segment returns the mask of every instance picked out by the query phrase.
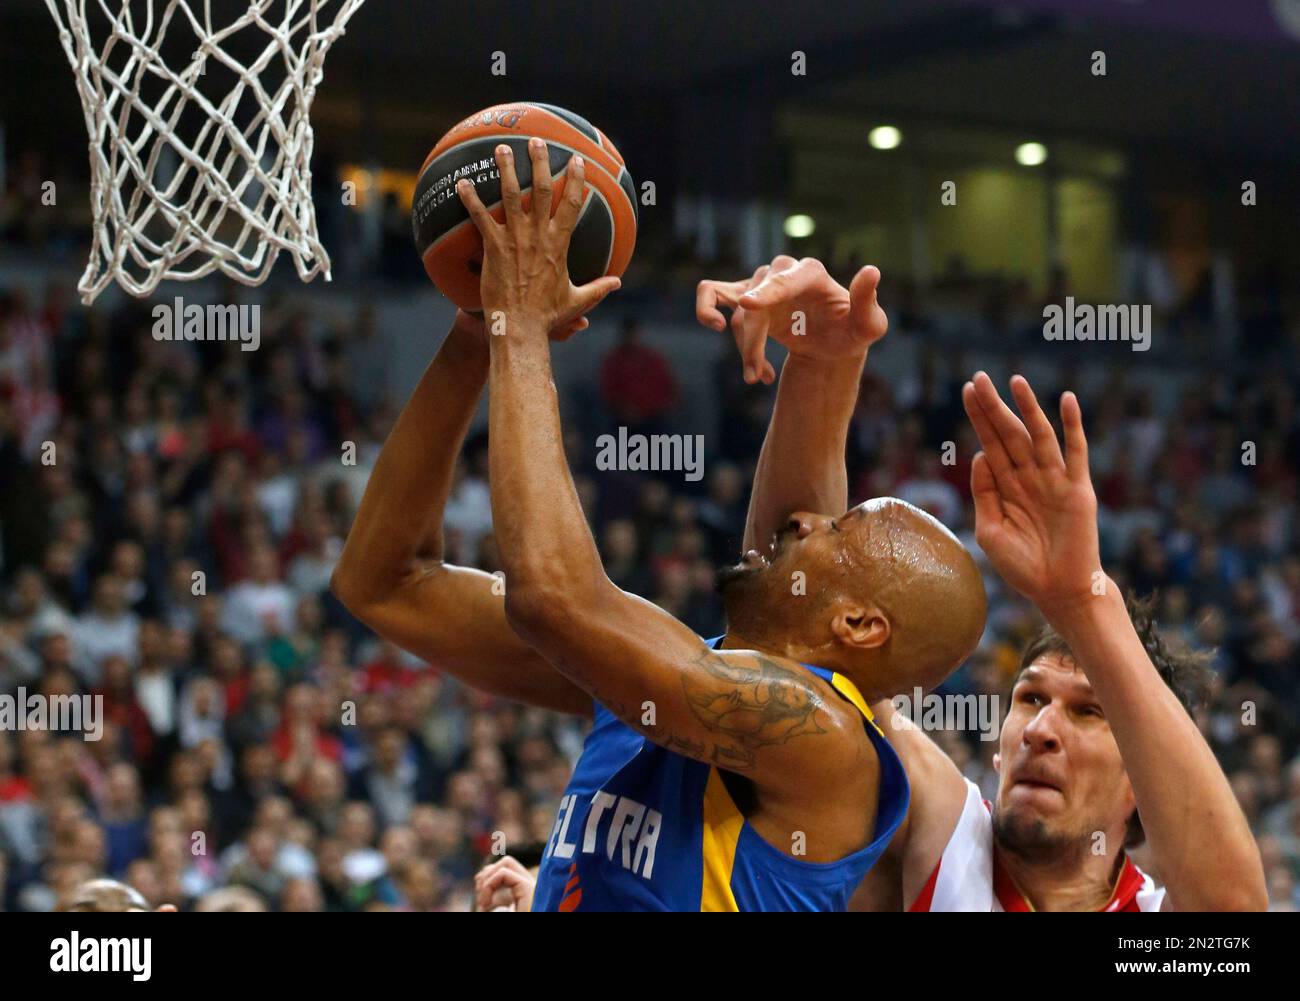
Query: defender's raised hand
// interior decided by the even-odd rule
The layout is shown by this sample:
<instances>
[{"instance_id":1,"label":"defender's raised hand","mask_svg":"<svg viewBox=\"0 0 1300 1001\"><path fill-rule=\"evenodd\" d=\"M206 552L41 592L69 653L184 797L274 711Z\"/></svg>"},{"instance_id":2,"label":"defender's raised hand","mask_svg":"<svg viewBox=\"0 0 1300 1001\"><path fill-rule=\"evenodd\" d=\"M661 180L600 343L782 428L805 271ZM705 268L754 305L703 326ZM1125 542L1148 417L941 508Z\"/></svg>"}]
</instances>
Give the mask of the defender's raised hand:
<instances>
[{"instance_id":1,"label":"defender's raised hand","mask_svg":"<svg viewBox=\"0 0 1300 1001\"><path fill-rule=\"evenodd\" d=\"M721 305L734 309L730 324L743 360L746 381L771 383L776 374L764 355L767 338L772 337L796 356L828 361L862 358L871 344L885 335L889 322L875 295L881 274L875 267L867 266L858 271L847 290L836 282L816 258L797 259L779 255L767 268L760 268L748 282L702 282L697 292L697 316L700 322L721 331L726 322L717 307Z\"/></svg>"},{"instance_id":2,"label":"defender's raised hand","mask_svg":"<svg viewBox=\"0 0 1300 1001\"><path fill-rule=\"evenodd\" d=\"M476 910L481 912L500 911L526 912L531 910L535 890L536 880L532 873L512 856L507 855L484 867L475 875Z\"/></svg>"},{"instance_id":3,"label":"defender's raised hand","mask_svg":"<svg viewBox=\"0 0 1300 1001\"><path fill-rule=\"evenodd\" d=\"M696 307L697 320L703 325L719 331L724 330L728 324L728 320L720 310L724 308L732 311L730 322L737 345L745 362L745 380L751 383L759 379L767 384L774 380L775 371L759 349L756 360L758 371L751 371L751 353L746 352L744 329L745 310L739 304L740 297L760 282L770 270L770 265L761 265L750 278L738 281L727 281L707 279L701 280L697 286ZM791 258L777 258L777 260L794 260Z\"/></svg>"},{"instance_id":4,"label":"defender's raised hand","mask_svg":"<svg viewBox=\"0 0 1300 1001\"><path fill-rule=\"evenodd\" d=\"M1097 504L1088 468L1087 447L1078 400L1073 393L1064 393L1060 404L1065 436L1064 456L1054 430L1025 378L1014 375L1010 387L1024 421L1005 404L988 375L980 372L962 388L963 403L983 449L973 460L971 478L976 517L976 539L1000 575L1049 618L1094 594L1095 575L1101 572L1097 523Z\"/></svg>"},{"instance_id":5,"label":"defender's raised hand","mask_svg":"<svg viewBox=\"0 0 1300 1001\"><path fill-rule=\"evenodd\" d=\"M585 192L583 158L574 154L567 166L561 195L553 210L553 186L545 142L535 137L528 143L533 172L530 205L525 208L510 146L498 145L494 154L501 179L501 222L483 204L469 180L461 179L456 188L484 242L484 258L480 282L484 315L489 326L499 317L504 317L508 332L565 330L621 284L617 277L604 277L580 287L574 286L568 276L567 257L571 235L581 213Z\"/></svg>"}]
</instances>

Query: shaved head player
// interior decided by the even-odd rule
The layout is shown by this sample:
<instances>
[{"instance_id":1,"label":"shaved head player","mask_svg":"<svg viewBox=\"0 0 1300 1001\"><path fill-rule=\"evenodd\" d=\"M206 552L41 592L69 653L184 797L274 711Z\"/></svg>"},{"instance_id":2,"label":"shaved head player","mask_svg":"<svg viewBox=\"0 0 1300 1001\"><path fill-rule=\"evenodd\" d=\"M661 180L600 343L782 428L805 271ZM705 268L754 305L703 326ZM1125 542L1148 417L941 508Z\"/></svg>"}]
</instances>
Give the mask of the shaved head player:
<instances>
[{"instance_id":1,"label":"shaved head player","mask_svg":"<svg viewBox=\"0 0 1300 1001\"><path fill-rule=\"evenodd\" d=\"M95 878L79 885L65 909L70 912L146 912L152 910L141 893L129 885L107 878ZM164 904L155 909L161 912L176 912L176 905Z\"/></svg>"},{"instance_id":2,"label":"shaved head player","mask_svg":"<svg viewBox=\"0 0 1300 1001\"><path fill-rule=\"evenodd\" d=\"M1018 376L1010 383L1020 417L1000 397L987 375L980 373L963 388L963 403L983 449L971 469L978 541L1000 576L1037 606L1049 624L1025 652L1000 735L998 798L988 805L931 738L902 719L889 701L875 707L909 775L912 792L908 816L853 900L853 910L1260 910L1268 904L1259 852L1232 789L1189 713L1204 669L1196 656L1164 644L1142 607L1127 608L1115 584L1101 570L1096 507L1079 404L1072 392L1061 399L1064 451L1026 380ZM762 342L776 316L807 308L834 288L818 262L785 260L760 283L705 283L700 290L699 319L722 330L717 304L734 307L731 323L749 379L764 371ZM775 411L767 442L785 440L795 424L803 447L769 470L766 496L783 497L808 482L837 483L828 464L842 470L843 453L822 444L844 441L858 387L826 379L819 394ZM1132 864L1125 850L1145 841L1164 887ZM823 337L817 347L834 355L836 341Z\"/></svg>"},{"instance_id":3,"label":"shaved head player","mask_svg":"<svg viewBox=\"0 0 1300 1001\"><path fill-rule=\"evenodd\" d=\"M564 267L568 236L581 205L581 159L570 160L571 182L553 216L544 145L534 144L532 208L525 211L508 148L498 149L504 204L490 214L466 182L459 190L485 240L482 289L485 313L504 316L506 333L490 337L467 316L455 327L398 421L376 467L334 579L338 596L376 630L481 688L536 704L594 715L594 726L564 799L542 865L533 909L841 909L906 812L906 780L894 753L870 719L869 702L918 684L931 687L972 650L983 629L985 602L978 570L954 536L926 514L899 502L881 501L843 512L843 437L824 439L827 476L796 488L766 489L774 468L808 446L816 415L764 445L741 565L724 576L728 635L708 644L662 610L615 587L604 574L565 461L547 339L582 326L581 316L618 284L609 278L575 290ZM814 398L828 380L855 385L869 345L884 333L885 319L874 299L878 272L865 268L849 291L838 287L809 304L808 334L786 362L777 408ZM490 576L441 564L440 521L455 458L484 380L489 381L493 520L506 577L504 603Z\"/></svg>"},{"instance_id":4,"label":"shaved head player","mask_svg":"<svg viewBox=\"0 0 1300 1001\"><path fill-rule=\"evenodd\" d=\"M988 376L980 373L963 389L963 402L984 450L972 467L977 539L998 573L1040 609L1049 624L1025 652L1000 736L998 795L988 805L930 737L903 721L889 701L875 706L912 782L908 817L852 902L855 909L972 910L1261 910L1267 901L1258 849L1226 778L1189 714L1205 671L1198 657L1165 644L1142 607L1128 607L1101 569L1094 498L1079 404L1072 393L1063 397L1064 452L1026 380L1011 380L1020 418L1002 401ZM818 261L785 259L759 283L703 283L698 316L707 326L724 327L717 305L733 307L732 324L749 379L764 371L762 342L774 320L834 292ZM835 482L827 463L842 468L843 453L819 444L843 441L853 410L857 387L827 379L820 394L775 412L767 442L785 440L793 424L804 447L768 471L767 497L787 496L807 482ZM1145 841L1165 886L1136 868L1125 850ZM823 337L816 346L833 357L835 340Z\"/></svg>"}]
</instances>

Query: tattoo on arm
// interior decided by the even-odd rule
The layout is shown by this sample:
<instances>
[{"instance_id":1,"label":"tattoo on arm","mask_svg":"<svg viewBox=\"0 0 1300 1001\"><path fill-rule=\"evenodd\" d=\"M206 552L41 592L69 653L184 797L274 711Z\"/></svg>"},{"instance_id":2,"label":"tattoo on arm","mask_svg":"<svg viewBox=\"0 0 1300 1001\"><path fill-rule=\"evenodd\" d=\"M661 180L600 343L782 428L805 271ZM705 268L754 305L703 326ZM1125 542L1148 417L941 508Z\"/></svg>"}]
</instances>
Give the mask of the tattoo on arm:
<instances>
[{"instance_id":1,"label":"tattoo on arm","mask_svg":"<svg viewBox=\"0 0 1300 1001\"><path fill-rule=\"evenodd\" d=\"M629 707L602 691L590 674L568 659L557 659L556 665L620 720L672 750L730 771L741 772L754 768L756 750L763 746L783 744L793 737L827 732L826 705L804 676L762 655L735 655L724 659L711 650L703 650L692 662L691 668L682 672L682 686L692 713L716 737L713 742L693 740L659 726L646 727L637 714L629 711Z\"/></svg>"},{"instance_id":2,"label":"tattoo on arm","mask_svg":"<svg viewBox=\"0 0 1300 1001\"><path fill-rule=\"evenodd\" d=\"M755 751L762 746L782 744L796 736L827 732L822 717L827 711L822 700L801 675L762 655L728 659L706 649L692 662L697 669L684 672L681 681L692 713L708 730L718 735L710 751L702 744L671 735L666 746L698 758L706 758L726 770L741 771L754 767Z\"/></svg>"}]
</instances>

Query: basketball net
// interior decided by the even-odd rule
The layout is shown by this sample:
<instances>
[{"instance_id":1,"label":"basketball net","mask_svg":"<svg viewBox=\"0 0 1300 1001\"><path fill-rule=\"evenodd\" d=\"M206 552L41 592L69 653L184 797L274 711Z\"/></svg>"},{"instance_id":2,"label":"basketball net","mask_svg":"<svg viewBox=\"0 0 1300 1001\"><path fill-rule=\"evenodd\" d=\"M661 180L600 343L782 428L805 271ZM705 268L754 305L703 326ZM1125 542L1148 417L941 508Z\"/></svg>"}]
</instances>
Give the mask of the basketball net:
<instances>
[{"instance_id":1,"label":"basketball net","mask_svg":"<svg viewBox=\"0 0 1300 1001\"><path fill-rule=\"evenodd\" d=\"M308 118L327 52L364 0L218 0L219 13L240 10L228 24L213 25L211 0L45 0L74 73L89 135L93 234L90 258L77 288L87 306L115 279L131 295L146 296L163 280L194 280L218 270L245 285L262 284L282 250L291 255L300 278L306 282L323 272L329 280L329 257L318 238L311 189L312 129ZM171 27L176 44L191 50L188 64L173 70L160 51ZM236 83L215 98L202 92L208 65ZM222 46L236 44L255 56L241 63ZM98 33L108 35L97 43L87 20L88 5ZM192 129L183 137L182 115L188 110ZM142 86L154 88L152 99L141 94Z\"/></svg>"}]
</instances>

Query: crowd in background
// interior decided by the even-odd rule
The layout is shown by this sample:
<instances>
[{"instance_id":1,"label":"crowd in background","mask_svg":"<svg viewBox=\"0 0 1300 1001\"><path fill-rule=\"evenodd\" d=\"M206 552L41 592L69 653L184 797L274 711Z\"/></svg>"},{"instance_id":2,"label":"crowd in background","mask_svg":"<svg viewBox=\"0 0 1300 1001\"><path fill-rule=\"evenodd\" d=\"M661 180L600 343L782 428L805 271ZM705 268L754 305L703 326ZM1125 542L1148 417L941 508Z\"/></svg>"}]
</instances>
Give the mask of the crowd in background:
<instances>
[{"instance_id":1,"label":"crowd in background","mask_svg":"<svg viewBox=\"0 0 1300 1001\"><path fill-rule=\"evenodd\" d=\"M340 319L286 306L263 310L260 348L154 341L146 303L84 311L64 283L41 288L0 284L0 693L91 694L104 700L102 740L40 730L0 731L0 907L15 910L54 910L84 879L104 873L127 881L153 903L291 910L468 910L472 878L498 834L525 858L547 839L586 724L480 695L372 635L331 596L327 584L374 460L400 403L383 392L373 309ZM1269 336L1286 350L1239 374L1205 368L1168 404L1116 372L1083 393L1107 570L1136 594L1158 594L1160 622L1184 642L1215 651L1215 697L1199 718L1259 839L1274 908L1300 906L1300 569L1298 317L1283 315ZM700 483L672 474L597 471L593 441L609 429L672 430L682 396L669 347L631 320L601 364L596 405L566 427L574 475L611 579L663 606L703 636L723 631L715 570L737 559L754 465L770 411L772 389L744 385L732 346L720 339L714 379L719 421ZM930 351L901 381L866 371L849 441L851 501L892 493L932 512L974 546L968 467L976 445L960 408L958 362ZM991 574L989 627L979 650L946 685L951 691L1002 694L1037 617ZM485 439L467 441L446 513L447 559L495 571ZM953 730L934 735L989 796L993 743ZM925 340L925 303L911 295L890 312L894 325ZM1070 381L1064 370L1039 392L1050 399Z\"/></svg>"}]
</instances>

